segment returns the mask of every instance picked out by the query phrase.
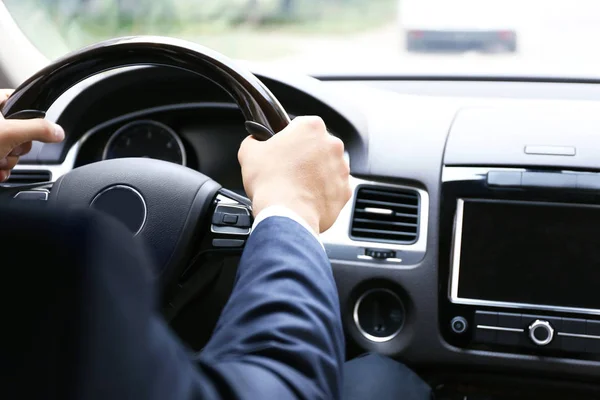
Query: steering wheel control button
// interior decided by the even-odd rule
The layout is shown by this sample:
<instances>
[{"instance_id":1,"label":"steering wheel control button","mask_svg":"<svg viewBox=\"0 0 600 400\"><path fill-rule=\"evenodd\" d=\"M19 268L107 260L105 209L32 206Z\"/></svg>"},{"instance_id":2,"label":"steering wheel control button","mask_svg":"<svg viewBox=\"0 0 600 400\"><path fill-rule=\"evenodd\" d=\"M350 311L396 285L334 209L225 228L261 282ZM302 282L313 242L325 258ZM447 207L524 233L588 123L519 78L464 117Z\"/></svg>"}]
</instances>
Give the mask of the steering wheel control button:
<instances>
[{"instance_id":1,"label":"steering wheel control button","mask_svg":"<svg viewBox=\"0 0 600 400\"><path fill-rule=\"evenodd\" d=\"M240 248L244 246L245 242L245 240L235 239L213 239L212 242L213 247L222 248Z\"/></svg>"},{"instance_id":2,"label":"steering wheel control button","mask_svg":"<svg viewBox=\"0 0 600 400\"><path fill-rule=\"evenodd\" d=\"M225 204L217 204L212 219L211 231L214 233L237 235L248 235L250 232L253 220L247 207L241 205Z\"/></svg>"},{"instance_id":3,"label":"steering wheel control button","mask_svg":"<svg viewBox=\"0 0 600 400\"><path fill-rule=\"evenodd\" d=\"M529 327L529 337L533 343L539 346L545 346L549 344L553 340L554 336L554 329L548 321L542 320L535 320Z\"/></svg>"},{"instance_id":4,"label":"steering wheel control button","mask_svg":"<svg viewBox=\"0 0 600 400\"><path fill-rule=\"evenodd\" d=\"M22 191L17 193L14 197L14 199L23 200L45 201L48 200L49 192L46 190L33 190L29 191Z\"/></svg>"},{"instance_id":5,"label":"steering wheel control button","mask_svg":"<svg viewBox=\"0 0 600 400\"><path fill-rule=\"evenodd\" d=\"M385 342L391 340L399 334L403 327L405 319L405 309L403 303L398 295L389 289L371 289L359 297L355 304L353 314L353 319L356 327L361 334L367 339L374 342Z\"/></svg>"},{"instance_id":6,"label":"steering wheel control button","mask_svg":"<svg viewBox=\"0 0 600 400\"><path fill-rule=\"evenodd\" d=\"M453 332L457 334L461 334L465 332L466 331L468 327L468 323L467 321L464 317L460 316L455 316L451 321L450 325Z\"/></svg>"},{"instance_id":7,"label":"steering wheel control button","mask_svg":"<svg viewBox=\"0 0 600 400\"><path fill-rule=\"evenodd\" d=\"M223 223L229 225L234 225L238 223L239 216L234 214L224 214L222 220Z\"/></svg>"},{"instance_id":8,"label":"steering wheel control button","mask_svg":"<svg viewBox=\"0 0 600 400\"><path fill-rule=\"evenodd\" d=\"M145 201L141 194L133 188L125 185L115 185L104 190L97 194L90 204L91 208L101 211L114 217L126 225L129 230L136 235L140 232L144 225L147 217L147 209Z\"/></svg>"}]
</instances>

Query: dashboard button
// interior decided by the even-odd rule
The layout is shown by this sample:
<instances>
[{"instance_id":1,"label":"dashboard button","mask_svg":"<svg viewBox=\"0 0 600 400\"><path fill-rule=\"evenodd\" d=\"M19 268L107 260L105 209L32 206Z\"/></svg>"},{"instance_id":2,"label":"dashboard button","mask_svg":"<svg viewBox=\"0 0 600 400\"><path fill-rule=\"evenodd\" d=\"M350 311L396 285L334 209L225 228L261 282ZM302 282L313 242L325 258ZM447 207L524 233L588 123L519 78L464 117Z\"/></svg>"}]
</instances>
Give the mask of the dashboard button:
<instances>
[{"instance_id":1,"label":"dashboard button","mask_svg":"<svg viewBox=\"0 0 600 400\"><path fill-rule=\"evenodd\" d=\"M474 324L476 327L480 325L487 326L498 326L498 313L494 312L480 311L475 311Z\"/></svg>"},{"instance_id":2,"label":"dashboard button","mask_svg":"<svg viewBox=\"0 0 600 400\"><path fill-rule=\"evenodd\" d=\"M586 334L592 336L596 336L600 337L600 321L592 320L586 320Z\"/></svg>"},{"instance_id":3,"label":"dashboard button","mask_svg":"<svg viewBox=\"0 0 600 400\"><path fill-rule=\"evenodd\" d=\"M586 339L578 337L565 336L561 336L561 344L560 348L565 351L574 352L582 352L586 351Z\"/></svg>"},{"instance_id":4,"label":"dashboard button","mask_svg":"<svg viewBox=\"0 0 600 400\"><path fill-rule=\"evenodd\" d=\"M574 174L554 173L548 172L524 172L522 175L522 186L527 187L536 187L559 188L577 188L577 176Z\"/></svg>"},{"instance_id":5,"label":"dashboard button","mask_svg":"<svg viewBox=\"0 0 600 400\"><path fill-rule=\"evenodd\" d=\"M567 333L582 334L586 334L587 331L586 326L586 320L580 319L562 318L562 327L559 331Z\"/></svg>"},{"instance_id":6,"label":"dashboard button","mask_svg":"<svg viewBox=\"0 0 600 400\"><path fill-rule=\"evenodd\" d=\"M531 325L535 320L539 319L544 320L549 322L555 331L561 331L562 327L562 319L559 317L553 317L547 316L535 315L523 314L522 317L522 326L527 327Z\"/></svg>"},{"instance_id":7,"label":"dashboard button","mask_svg":"<svg viewBox=\"0 0 600 400\"><path fill-rule=\"evenodd\" d=\"M512 186L517 187L521 185L522 176L522 172L512 171L490 171L487 175L487 181L488 185L493 186Z\"/></svg>"},{"instance_id":8,"label":"dashboard button","mask_svg":"<svg viewBox=\"0 0 600 400\"><path fill-rule=\"evenodd\" d=\"M465 332L468 328L468 324L465 318L460 316L455 316L451 321L451 328L453 332L457 334L461 334Z\"/></svg>"},{"instance_id":9,"label":"dashboard button","mask_svg":"<svg viewBox=\"0 0 600 400\"><path fill-rule=\"evenodd\" d=\"M523 336L523 332L507 331L497 331L496 344L509 345L516 346L520 344Z\"/></svg>"},{"instance_id":10,"label":"dashboard button","mask_svg":"<svg viewBox=\"0 0 600 400\"><path fill-rule=\"evenodd\" d=\"M539 346L545 346L549 344L554 338L555 331L554 330L549 322L544 320L536 320L530 325L528 329L530 338L533 343Z\"/></svg>"},{"instance_id":11,"label":"dashboard button","mask_svg":"<svg viewBox=\"0 0 600 400\"><path fill-rule=\"evenodd\" d=\"M498 326L502 327L511 328L519 328L523 329L524 325L522 321L522 314L502 313L498 313Z\"/></svg>"},{"instance_id":12,"label":"dashboard button","mask_svg":"<svg viewBox=\"0 0 600 400\"><path fill-rule=\"evenodd\" d=\"M476 342L480 343L489 344L495 344L496 342L497 336L497 332L496 330L480 328L476 328L475 330L475 334L474 338Z\"/></svg>"}]
</instances>

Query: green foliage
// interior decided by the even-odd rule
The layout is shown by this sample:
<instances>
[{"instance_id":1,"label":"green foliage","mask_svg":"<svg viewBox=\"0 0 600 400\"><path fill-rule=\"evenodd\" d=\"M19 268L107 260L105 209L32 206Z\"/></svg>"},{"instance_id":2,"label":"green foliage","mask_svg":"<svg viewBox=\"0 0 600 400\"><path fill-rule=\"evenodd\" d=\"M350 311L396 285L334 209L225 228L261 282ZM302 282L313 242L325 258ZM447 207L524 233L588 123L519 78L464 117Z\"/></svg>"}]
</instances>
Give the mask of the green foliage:
<instances>
[{"instance_id":1,"label":"green foliage","mask_svg":"<svg viewBox=\"0 0 600 400\"><path fill-rule=\"evenodd\" d=\"M52 57L64 53L66 48L73 49L107 38L119 36L145 34L175 36L203 43L236 57L244 58L251 47L253 52L265 53L263 59L277 56L285 52L285 43L272 45L267 49L260 45L264 38L276 35L293 35L302 37L308 35L332 35L353 33L383 25L394 20L397 7L397 0L4 0L6 5L31 40Z\"/></svg>"}]
</instances>

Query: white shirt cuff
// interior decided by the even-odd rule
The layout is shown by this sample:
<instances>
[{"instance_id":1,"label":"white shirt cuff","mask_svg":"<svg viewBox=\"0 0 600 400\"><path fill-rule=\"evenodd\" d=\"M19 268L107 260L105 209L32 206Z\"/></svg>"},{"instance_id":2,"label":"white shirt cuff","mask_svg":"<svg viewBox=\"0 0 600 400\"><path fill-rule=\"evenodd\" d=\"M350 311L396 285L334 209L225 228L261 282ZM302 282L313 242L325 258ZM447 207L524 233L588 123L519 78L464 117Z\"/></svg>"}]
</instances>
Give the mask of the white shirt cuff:
<instances>
[{"instance_id":1,"label":"white shirt cuff","mask_svg":"<svg viewBox=\"0 0 600 400\"><path fill-rule=\"evenodd\" d=\"M319 242L324 249L324 246L319 236L310 226L306 221L296 213L290 209L284 206L274 205L261 210L254 220L252 227L252 231L257 227L259 223L270 217L276 216L289 218L295 221L301 225L313 235Z\"/></svg>"}]
</instances>

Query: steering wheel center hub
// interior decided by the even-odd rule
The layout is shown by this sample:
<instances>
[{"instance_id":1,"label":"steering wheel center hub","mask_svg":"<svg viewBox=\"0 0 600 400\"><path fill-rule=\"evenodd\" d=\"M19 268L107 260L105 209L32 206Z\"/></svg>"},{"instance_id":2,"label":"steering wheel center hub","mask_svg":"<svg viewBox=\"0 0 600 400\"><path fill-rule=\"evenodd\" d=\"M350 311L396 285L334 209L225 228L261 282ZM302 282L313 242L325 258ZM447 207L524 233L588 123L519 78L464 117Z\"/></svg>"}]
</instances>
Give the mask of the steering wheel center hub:
<instances>
[{"instance_id":1,"label":"steering wheel center hub","mask_svg":"<svg viewBox=\"0 0 600 400\"><path fill-rule=\"evenodd\" d=\"M147 214L147 205L142 195L135 189L129 186L123 185L114 185L103 190L97 194L91 202L90 207L96 209L112 216L125 224L130 231L136 235L140 232L146 222Z\"/></svg>"}]
</instances>

